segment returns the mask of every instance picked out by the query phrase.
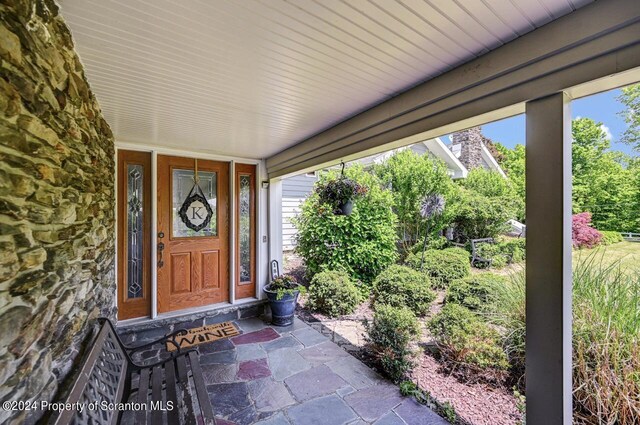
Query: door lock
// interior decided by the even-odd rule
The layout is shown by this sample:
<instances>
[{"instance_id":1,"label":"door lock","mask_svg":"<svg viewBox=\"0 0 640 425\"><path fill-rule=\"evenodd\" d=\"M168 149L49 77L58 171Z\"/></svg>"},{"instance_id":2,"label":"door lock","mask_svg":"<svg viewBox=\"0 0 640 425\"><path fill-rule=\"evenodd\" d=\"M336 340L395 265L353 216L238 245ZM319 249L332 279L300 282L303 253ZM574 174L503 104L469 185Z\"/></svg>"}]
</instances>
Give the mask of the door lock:
<instances>
[{"instance_id":1,"label":"door lock","mask_svg":"<svg viewBox=\"0 0 640 425\"><path fill-rule=\"evenodd\" d=\"M165 234L164 236L164 232L160 231L158 234L158 238L164 238Z\"/></svg>"}]
</instances>

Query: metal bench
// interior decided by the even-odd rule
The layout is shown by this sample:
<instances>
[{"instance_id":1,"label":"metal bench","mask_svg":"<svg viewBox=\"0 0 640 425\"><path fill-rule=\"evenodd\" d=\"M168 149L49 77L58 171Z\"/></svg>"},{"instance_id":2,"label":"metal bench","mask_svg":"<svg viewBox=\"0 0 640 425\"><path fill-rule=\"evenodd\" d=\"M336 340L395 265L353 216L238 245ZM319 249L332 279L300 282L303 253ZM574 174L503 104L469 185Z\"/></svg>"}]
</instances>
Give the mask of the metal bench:
<instances>
[{"instance_id":1,"label":"metal bench","mask_svg":"<svg viewBox=\"0 0 640 425\"><path fill-rule=\"evenodd\" d=\"M74 384L66 403L75 403L83 409L62 410L55 424L119 424L123 418L123 412L113 408L121 403L130 403L125 405L134 417L126 421L137 424L215 424L213 412L203 379L197 351L193 350L181 351L176 339L177 336L186 334L186 330L181 329L149 343L133 347L124 344L118 336L112 323L107 319L99 319L101 325L99 333L84 362L80 373ZM172 344L179 349L170 353L170 358L152 364L144 365L132 361L133 353L157 344Z\"/></svg>"},{"instance_id":2,"label":"metal bench","mask_svg":"<svg viewBox=\"0 0 640 425\"><path fill-rule=\"evenodd\" d=\"M477 263L486 264L489 269L492 263L493 259L484 257L480 254L479 249L480 245L485 244L491 244L495 243L494 238L484 238L480 239L471 239L472 256L471 265L475 267Z\"/></svg>"}]
</instances>

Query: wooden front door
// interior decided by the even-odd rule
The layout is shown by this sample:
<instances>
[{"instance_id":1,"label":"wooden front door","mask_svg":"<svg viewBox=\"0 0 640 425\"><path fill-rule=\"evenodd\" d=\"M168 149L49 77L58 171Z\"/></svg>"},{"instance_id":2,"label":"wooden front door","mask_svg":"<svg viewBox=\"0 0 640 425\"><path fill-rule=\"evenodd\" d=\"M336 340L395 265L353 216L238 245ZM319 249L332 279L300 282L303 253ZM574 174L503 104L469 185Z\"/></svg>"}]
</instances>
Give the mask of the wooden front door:
<instances>
[{"instance_id":1,"label":"wooden front door","mask_svg":"<svg viewBox=\"0 0 640 425\"><path fill-rule=\"evenodd\" d=\"M178 212L194 183L195 159L160 155L157 160L158 186L158 224L157 228L158 256L157 260L158 308L159 313L213 304L229 300L229 163L201 160L197 160L198 174L201 189L213 211L213 216L208 226L197 232L188 228L182 221Z\"/></svg>"}]
</instances>

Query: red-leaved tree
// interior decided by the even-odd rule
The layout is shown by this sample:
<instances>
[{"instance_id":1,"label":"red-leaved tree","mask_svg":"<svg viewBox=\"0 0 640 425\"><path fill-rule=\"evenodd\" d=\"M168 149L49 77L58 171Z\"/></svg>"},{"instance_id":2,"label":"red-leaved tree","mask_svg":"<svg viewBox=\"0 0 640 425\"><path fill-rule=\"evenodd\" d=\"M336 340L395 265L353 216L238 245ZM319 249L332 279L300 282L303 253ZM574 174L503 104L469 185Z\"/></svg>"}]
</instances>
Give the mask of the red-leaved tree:
<instances>
[{"instance_id":1,"label":"red-leaved tree","mask_svg":"<svg viewBox=\"0 0 640 425\"><path fill-rule=\"evenodd\" d=\"M600 244L603 235L596 229L591 226L591 213L587 212L576 214L574 214L572 218L572 238L573 246L579 248L592 248Z\"/></svg>"}]
</instances>

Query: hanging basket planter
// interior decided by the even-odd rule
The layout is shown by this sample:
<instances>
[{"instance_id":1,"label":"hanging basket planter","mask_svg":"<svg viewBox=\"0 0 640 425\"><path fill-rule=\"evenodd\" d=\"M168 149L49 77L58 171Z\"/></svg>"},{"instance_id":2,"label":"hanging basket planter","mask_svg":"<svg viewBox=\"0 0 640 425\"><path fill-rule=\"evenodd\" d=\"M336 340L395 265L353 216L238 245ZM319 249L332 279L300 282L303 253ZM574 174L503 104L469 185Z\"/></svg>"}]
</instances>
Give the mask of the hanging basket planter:
<instances>
[{"instance_id":1,"label":"hanging basket planter","mask_svg":"<svg viewBox=\"0 0 640 425\"><path fill-rule=\"evenodd\" d=\"M368 188L351 179L344 176L344 163L343 165L343 172L339 178L322 182L317 185L315 190L319 197L321 203L326 204L331 206L334 214L347 216L352 213L354 206L354 201L359 197L363 196L367 193Z\"/></svg>"}]
</instances>

